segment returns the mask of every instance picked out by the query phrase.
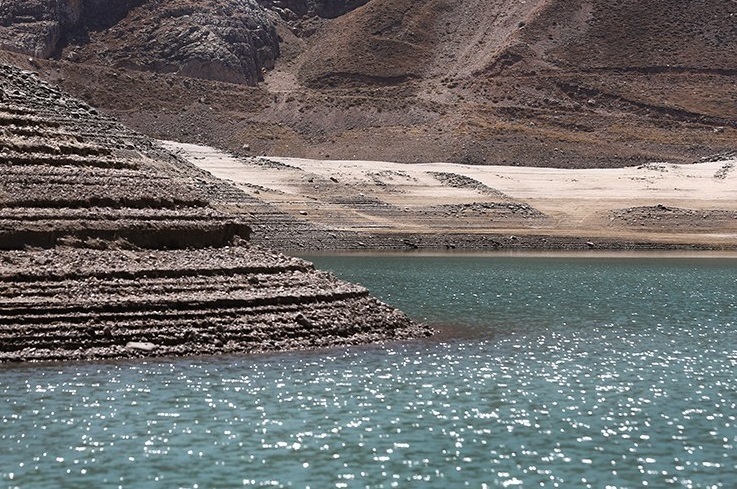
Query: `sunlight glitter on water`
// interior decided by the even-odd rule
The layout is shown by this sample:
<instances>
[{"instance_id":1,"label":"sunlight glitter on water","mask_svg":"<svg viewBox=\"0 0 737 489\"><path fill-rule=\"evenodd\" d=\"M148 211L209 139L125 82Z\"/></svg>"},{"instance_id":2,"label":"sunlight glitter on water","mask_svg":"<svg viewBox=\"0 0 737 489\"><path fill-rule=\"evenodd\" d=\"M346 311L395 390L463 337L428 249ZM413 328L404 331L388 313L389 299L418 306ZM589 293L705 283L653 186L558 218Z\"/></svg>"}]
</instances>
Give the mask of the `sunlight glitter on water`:
<instances>
[{"instance_id":1,"label":"sunlight glitter on water","mask_svg":"<svg viewBox=\"0 0 737 489\"><path fill-rule=\"evenodd\" d=\"M516 323L512 314L521 308L511 300L494 312L504 327L475 320L458 337L394 345L265 356L103 364L6 367L0 369L0 478L7 487L352 487L725 487L737 477L736 431L737 385L732 375L737 356L735 268L707 267L704 271L663 266L611 269L613 293L606 296L601 282L607 275L593 265L548 264L545 273L560 283L599 283L595 299L584 293L571 298L573 288L541 284L539 266L529 269L505 262L493 266L493 283L507 278L529 292L524 304L558 303L568 308L563 321L560 308L540 309L533 320ZM487 284L488 291L473 289L457 307L456 316L476 304L490 304L502 292ZM483 267L473 262L465 270L455 263L459 283ZM414 314L423 314L425 301L438 301L437 297L417 296ZM667 291L668 307L650 305ZM436 276L415 277L415 283L438 281ZM392 262L380 271L386 275L396 266ZM645 290L658 290L647 300ZM500 314L508 306L512 315Z\"/></svg>"}]
</instances>

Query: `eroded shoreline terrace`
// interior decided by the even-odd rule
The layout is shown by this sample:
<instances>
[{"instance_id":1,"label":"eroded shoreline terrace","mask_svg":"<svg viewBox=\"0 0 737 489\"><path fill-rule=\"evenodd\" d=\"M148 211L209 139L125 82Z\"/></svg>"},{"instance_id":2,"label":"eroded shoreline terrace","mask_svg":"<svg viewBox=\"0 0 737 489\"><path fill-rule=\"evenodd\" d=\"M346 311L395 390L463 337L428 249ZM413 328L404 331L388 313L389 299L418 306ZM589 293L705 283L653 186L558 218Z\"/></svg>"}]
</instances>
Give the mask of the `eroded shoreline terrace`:
<instances>
[{"instance_id":1,"label":"eroded shoreline terrace","mask_svg":"<svg viewBox=\"0 0 737 489\"><path fill-rule=\"evenodd\" d=\"M406 315L376 300L364 287L350 284L315 269L310 263L252 245L249 217L215 201L210 195L229 195L229 202L250 200L247 195L162 150L158 145L45 83L31 73L0 65L0 132L0 361L80 360L146 356L260 352L386 341L432 334L430 329L411 321Z\"/></svg>"}]
</instances>

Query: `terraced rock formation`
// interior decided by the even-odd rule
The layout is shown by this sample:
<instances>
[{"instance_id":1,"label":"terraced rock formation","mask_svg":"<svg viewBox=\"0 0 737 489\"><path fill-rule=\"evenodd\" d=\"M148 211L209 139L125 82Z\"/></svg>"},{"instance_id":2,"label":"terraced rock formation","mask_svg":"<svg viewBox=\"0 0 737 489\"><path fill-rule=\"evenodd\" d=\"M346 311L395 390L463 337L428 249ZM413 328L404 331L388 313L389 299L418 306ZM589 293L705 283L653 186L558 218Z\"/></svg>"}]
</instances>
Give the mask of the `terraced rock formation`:
<instances>
[{"instance_id":1,"label":"terraced rock formation","mask_svg":"<svg viewBox=\"0 0 737 489\"><path fill-rule=\"evenodd\" d=\"M232 247L163 251L117 251L68 248L2 252L0 271L0 361L15 361L113 358L147 355L172 355L238 353L336 346L405 338L425 332L413 325L405 315L371 297L365 288L340 281L329 274L317 271L307 262L257 248Z\"/></svg>"},{"instance_id":2,"label":"terraced rock formation","mask_svg":"<svg viewBox=\"0 0 737 489\"><path fill-rule=\"evenodd\" d=\"M176 168L173 158L167 162L164 154L157 155L154 145L111 120L101 116L92 108L67 96L30 74L3 66L0 73L4 81L0 102L0 164L3 168L0 183L0 249L14 249L29 246L51 247L74 239L82 242L117 241L133 246L183 248L191 246L223 246L236 235L247 239L251 230L241 217L223 214L208 206L208 201L193 179L173 174Z\"/></svg>"},{"instance_id":3,"label":"terraced rock formation","mask_svg":"<svg viewBox=\"0 0 737 489\"><path fill-rule=\"evenodd\" d=\"M265 250L247 242L251 231L247 217L225 206L249 199L221 181L179 160L153 143L40 80L31 73L0 64L0 224L0 362L111 358L156 355L234 353L341 345L411 337L430 333L401 313L371 297L365 289L316 270L308 262Z\"/></svg>"}]
</instances>

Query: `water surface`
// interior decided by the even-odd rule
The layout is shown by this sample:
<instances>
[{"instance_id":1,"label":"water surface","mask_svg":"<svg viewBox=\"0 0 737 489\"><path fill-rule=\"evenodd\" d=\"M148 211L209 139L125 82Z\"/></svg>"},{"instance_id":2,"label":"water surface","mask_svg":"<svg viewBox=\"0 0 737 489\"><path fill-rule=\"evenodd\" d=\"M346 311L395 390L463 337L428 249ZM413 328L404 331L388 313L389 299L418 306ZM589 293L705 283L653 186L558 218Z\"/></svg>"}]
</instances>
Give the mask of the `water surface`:
<instances>
[{"instance_id":1,"label":"water surface","mask_svg":"<svg viewBox=\"0 0 737 489\"><path fill-rule=\"evenodd\" d=\"M737 259L616 259L401 255L313 257L317 265L364 284L386 301L443 330L439 338L400 344L273 355L35 366L0 367L0 488L127 487L135 488L328 487L732 487L737 477L737 383L733 378L737 363Z\"/></svg>"}]
</instances>

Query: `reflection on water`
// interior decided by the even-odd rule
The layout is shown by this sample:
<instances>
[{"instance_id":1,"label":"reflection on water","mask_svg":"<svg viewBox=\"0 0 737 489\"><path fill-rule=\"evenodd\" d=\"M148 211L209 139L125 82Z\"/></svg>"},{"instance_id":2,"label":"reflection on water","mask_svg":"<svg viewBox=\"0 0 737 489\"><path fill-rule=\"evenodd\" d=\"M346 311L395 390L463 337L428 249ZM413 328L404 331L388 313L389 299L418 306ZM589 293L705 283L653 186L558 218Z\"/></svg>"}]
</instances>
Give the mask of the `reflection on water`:
<instances>
[{"instance_id":1,"label":"reflection on water","mask_svg":"<svg viewBox=\"0 0 737 489\"><path fill-rule=\"evenodd\" d=\"M448 327L444 338L390 345L277 355L41 366L7 366L0 369L0 479L3 487L313 487L730 487L737 475L737 383L733 377L737 361L737 262L728 260L602 260L498 258L320 257L317 264L365 284L375 293L419 318Z\"/></svg>"}]
</instances>

